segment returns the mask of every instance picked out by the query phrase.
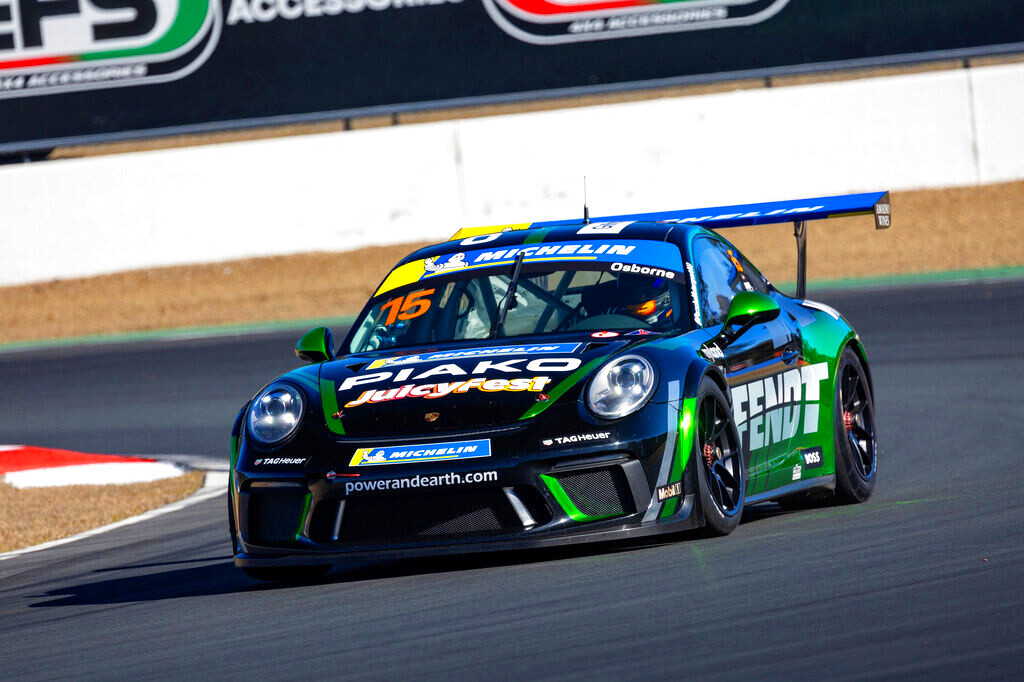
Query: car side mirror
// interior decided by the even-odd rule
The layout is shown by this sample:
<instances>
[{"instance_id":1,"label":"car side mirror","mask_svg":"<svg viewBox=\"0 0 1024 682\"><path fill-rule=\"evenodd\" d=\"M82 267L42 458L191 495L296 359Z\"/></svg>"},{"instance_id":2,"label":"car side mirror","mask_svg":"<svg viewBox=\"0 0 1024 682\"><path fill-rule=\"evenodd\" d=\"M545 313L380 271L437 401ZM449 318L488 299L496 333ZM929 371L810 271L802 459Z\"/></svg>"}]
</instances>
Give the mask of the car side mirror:
<instances>
[{"instance_id":1,"label":"car side mirror","mask_svg":"<svg viewBox=\"0 0 1024 682\"><path fill-rule=\"evenodd\" d=\"M300 338L295 348L295 353L298 358L309 363L317 363L326 361L334 358L334 352L333 335L330 329L326 327L318 327L308 332Z\"/></svg>"},{"instance_id":2,"label":"car side mirror","mask_svg":"<svg viewBox=\"0 0 1024 682\"><path fill-rule=\"evenodd\" d=\"M778 303L767 295L757 292L743 292L736 295L731 302L722 331L713 341L723 348L730 344L753 326L771 321L777 318L781 312Z\"/></svg>"}]
</instances>

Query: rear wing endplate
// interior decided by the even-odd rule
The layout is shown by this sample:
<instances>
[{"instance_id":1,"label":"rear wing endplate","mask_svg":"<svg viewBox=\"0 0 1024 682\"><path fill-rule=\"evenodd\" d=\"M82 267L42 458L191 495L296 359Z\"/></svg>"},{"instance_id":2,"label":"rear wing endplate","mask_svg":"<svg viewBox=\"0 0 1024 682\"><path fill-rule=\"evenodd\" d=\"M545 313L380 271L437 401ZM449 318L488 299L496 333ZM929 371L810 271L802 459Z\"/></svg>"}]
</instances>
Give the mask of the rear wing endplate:
<instances>
[{"instance_id":1,"label":"rear wing endplate","mask_svg":"<svg viewBox=\"0 0 1024 682\"><path fill-rule=\"evenodd\" d=\"M797 245L797 298L803 298L806 293L806 221L863 215L873 215L876 229L888 229L891 225L891 211L889 191L764 203L596 217L592 222L660 222L698 225L712 229L765 225L792 222ZM467 228L458 231L451 239L457 239L504 231L575 225L582 223L578 219Z\"/></svg>"}]
</instances>

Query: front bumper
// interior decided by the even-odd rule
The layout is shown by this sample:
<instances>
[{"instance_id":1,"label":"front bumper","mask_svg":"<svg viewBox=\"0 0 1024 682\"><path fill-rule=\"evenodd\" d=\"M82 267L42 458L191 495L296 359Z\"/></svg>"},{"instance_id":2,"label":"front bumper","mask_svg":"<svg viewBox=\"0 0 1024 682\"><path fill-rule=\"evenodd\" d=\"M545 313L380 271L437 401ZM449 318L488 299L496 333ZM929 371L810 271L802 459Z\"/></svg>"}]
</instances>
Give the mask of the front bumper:
<instances>
[{"instance_id":1,"label":"front bumper","mask_svg":"<svg viewBox=\"0 0 1024 682\"><path fill-rule=\"evenodd\" d=\"M696 483L687 467L670 514L660 513L662 505L656 493L665 454L664 420L644 420L651 428L634 428L630 440L617 433L599 442L586 442L570 447L544 447L533 425L489 432L493 457L389 466L347 467L354 450L381 444L333 437L328 443L306 443L307 450L316 452L300 470L270 469L253 465L264 455L242 443L232 485L232 507L237 529L235 564L240 567L322 564L354 559L382 557L398 558L523 549L622 539L685 530L703 525L699 509L694 509Z\"/></svg>"}]
</instances>

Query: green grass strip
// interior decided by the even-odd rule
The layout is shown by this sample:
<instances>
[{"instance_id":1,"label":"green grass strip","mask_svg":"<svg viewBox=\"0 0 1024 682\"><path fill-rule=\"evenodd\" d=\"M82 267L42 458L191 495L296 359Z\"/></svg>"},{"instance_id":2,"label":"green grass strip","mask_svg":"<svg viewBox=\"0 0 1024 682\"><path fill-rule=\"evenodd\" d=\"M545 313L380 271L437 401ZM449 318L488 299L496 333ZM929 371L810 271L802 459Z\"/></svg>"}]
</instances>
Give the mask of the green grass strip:
<instances>
[{"instance_id":1,"label":"green grass strip","mask_svg":"<svg viewBox=\"0 0 1024 682\"><path fill-rule=\"evenodd\" d=\"M317 318L271 321L234 324L175 328L51 339L44 339L0 344L0 352L41 349L85 345L94 345L150 341L194 339L241 335L249 333L262 333L321 326L337 326L350 325L356 320L354 315L329 318Z\"/></svg>"},{"instance_id":2,"label":"green grass strip","mask_svg":"<svg viewBox=\"0 0 1024 682\"><path fill-rule=\"evenodd\" d=\"M247 333L261 333L293 329L350 325L355 321L355 315L327 318L315 318L269 321L224 325L198 326L50 339L42 339L20 342L0 343L0 353L4 352L84 345L92 345L146 341L173 340L239 335ZM866 288L904 285L1024 279L1024 266L1006 266L1001 267L897 274L867 277L808 281L808 289L812 291L823 290ZM782 291L791 291L795 289L795 283L790 281L776 283Z\"/></svg>"},{"instance_id":3,"label":"green grass strip","mask_svg":"<svg viewBox=\"0 0 1024 682\"><path fill-rule=\"evenodd\" d=\"M825 290L867 288L922 284L937 284L1001 280L1024 279L1024 266L1008 266L1002 267L941 271L923 272L825 280L808 280L807 284L808 290ZM793 280L776 284L783 291L795 291L796 284Z\"/></svg>"}]
</instances>

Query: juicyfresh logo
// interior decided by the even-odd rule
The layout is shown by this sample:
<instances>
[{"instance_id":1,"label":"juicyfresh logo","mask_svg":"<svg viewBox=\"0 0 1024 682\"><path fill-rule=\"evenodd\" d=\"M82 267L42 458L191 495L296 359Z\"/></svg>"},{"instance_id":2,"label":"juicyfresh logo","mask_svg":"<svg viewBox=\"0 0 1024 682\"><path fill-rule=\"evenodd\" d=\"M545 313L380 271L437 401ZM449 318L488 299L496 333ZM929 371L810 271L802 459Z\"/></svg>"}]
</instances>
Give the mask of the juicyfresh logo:
<instances>
[{"instance_id":1,"label":"juicyfresh logo","mask_svg":"<svg viewBox=\"0 0 1024 682\"><path fill-rule=\"evenodd\" d=\"M584 41L756 24L771 18L788 4L788 0L483 0L485 8L496 23L509 34L525 42L537 44L549 44Z\"/></svg>"},{"instance_id":2,"label":"juicyfresh logo","mask_svg":"<svg viewBox=\"0 0 1024 682\"><path fill-rule=\"evenodd\" d=\"M222 21L219 0L76 0L61 3L54 0L0 0L0 98L25 96L176 80L195 70L208 58L219 38Z\"/></svg>"},{"instance_id":3,"label":"juicyfresh logo","mask_svg":"<svg viewBox=\"0 0 1024 682\"><path fill-rule=\"evenodd\" d=\"M409 398L437 399L447 396L465 394L473 388L485 393L500 392L522 392L526 391L541 392L551 381L551 377L541 377L506 379L488 379L484 377L475 377L465 381L446 382L422 385L407 384L401 387L384 390L366 390L356 399L345 404L346 409L366 404L374 404Z\"/></svg>"}]
</instances>

